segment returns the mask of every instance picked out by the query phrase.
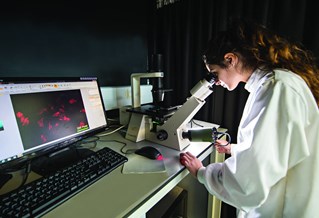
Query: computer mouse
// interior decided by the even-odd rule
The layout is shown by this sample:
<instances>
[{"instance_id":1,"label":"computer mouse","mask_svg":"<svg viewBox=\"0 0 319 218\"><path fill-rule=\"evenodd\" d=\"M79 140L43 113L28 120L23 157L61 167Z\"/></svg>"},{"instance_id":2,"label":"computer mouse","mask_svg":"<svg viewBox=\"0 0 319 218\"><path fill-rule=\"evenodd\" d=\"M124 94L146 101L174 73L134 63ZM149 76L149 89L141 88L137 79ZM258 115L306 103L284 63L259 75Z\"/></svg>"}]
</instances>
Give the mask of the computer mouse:
<instances>
[{"instance_id":1,"label":"computer mouse","mask_svg":"<svg viewBox=\"0 0 319 218\"><path fill-rule=\"evenodd\" d=\"M157 160L161 159L162 155L161 155L160 151L155 148L151 146L145 146L147 147L143 147L135 151L136 154L143 156L150 159L155 159L153 160L159 159Z\"/></svg>"}]
</instances>

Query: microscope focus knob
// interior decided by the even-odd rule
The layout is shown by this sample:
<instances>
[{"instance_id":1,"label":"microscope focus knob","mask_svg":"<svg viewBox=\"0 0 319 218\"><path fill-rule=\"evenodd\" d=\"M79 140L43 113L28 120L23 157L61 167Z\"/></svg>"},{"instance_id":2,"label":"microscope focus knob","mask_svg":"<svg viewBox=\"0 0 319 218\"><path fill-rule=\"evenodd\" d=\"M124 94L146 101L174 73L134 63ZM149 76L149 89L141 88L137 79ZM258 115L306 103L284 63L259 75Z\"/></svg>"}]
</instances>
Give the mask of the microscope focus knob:
<instances>
[{"instance_id":1,"label":"microscope focus knob","mask_svg":"<svg viewBox=\"0 0 319 218\"><path fill-rule=\"evenodd\" d=\"M164 130L160 130L157 134L157 139L161 141L163 141L167 139L168 137L168 135L166 131Z\"/></svg>"}]
</instances>

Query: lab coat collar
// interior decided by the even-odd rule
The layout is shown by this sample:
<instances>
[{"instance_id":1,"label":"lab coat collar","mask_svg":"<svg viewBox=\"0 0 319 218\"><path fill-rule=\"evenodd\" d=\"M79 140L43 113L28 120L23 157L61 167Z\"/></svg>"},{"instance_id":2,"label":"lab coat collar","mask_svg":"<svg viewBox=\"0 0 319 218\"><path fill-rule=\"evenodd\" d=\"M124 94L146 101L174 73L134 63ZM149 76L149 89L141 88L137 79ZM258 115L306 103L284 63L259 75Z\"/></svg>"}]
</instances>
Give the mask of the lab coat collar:
<instances>
[{"instance_id":1,"label":"lab coat collar","mask_svg":"<svg viewBox=\"0 0 319 218\"><path fill-rule=\"evenodd\" d=\"M270 71L270 73L260 69L256 69L252 74L248 80L245 86L245 88L248 92L252 92L258 88L260 84L264 83L268 76L264 76L268 74L272 74Z\"/></svg>"}]
</instances>

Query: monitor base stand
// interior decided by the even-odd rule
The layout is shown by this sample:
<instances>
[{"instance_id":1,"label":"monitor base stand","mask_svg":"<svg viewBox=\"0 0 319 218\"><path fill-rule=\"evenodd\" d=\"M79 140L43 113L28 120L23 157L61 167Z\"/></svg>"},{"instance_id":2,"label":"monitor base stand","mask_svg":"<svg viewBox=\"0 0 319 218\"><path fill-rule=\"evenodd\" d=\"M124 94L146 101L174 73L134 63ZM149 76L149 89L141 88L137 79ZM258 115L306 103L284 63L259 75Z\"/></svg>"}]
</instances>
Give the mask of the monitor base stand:
<instances>
[{"instance_id":1,"label":"monitor base stand","mask_svg":"<svg viewBox=\"0 0 319 218\"><path fill-rule=\"evenodd\" d=\"M13 176L10 174L3 174L5 173L2 174L1 172L0 177L0 188L8 182Z\"/></svg>"},{"instance_id":2,"label":"monitor base stand","mask_svg":"<svg viewBox=\"0 0 319 218\"><path fill-rule=\"evenodd\" d=\"M44 155L37 158L31 162L31 169L36 173L42 176L44 176L55 172L62 168L63 168L77 161L94 152L94 151L91 150L86 148L81 148L69 147L58 152L54 152L53 154Z\"/></svg>"}]
</instances>

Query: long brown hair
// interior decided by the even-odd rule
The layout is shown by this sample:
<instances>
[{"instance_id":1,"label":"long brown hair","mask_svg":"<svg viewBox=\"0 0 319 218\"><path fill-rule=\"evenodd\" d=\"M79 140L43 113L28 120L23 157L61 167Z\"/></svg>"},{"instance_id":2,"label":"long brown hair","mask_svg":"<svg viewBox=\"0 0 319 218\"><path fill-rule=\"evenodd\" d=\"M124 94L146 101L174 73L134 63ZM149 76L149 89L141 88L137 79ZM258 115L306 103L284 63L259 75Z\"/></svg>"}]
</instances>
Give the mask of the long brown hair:
<instances>
[{"instance_id":1,"label":"long brown hair","mask_svg":"<svg viewBox=\"0 0 319 218\"><path fill-rule=\"evenodd\" d=\"M319 71L313 55L310 51L305 49L301 44L290 42L285 38L273 33L265 27L245 20L237 19L231 21L230 27L225 31L220 32L216 37L216 38L210 41L207 49L203 56L205 63L210 64L216 64L222 67L226 67L224 60L224 55L229 52L232 52L238 54L242 62L244 67L255 69L259 68L271 71L277 68L282 68L287 69L302 77L310 89L319 107Z\"/></svg>"}]
</instances>

